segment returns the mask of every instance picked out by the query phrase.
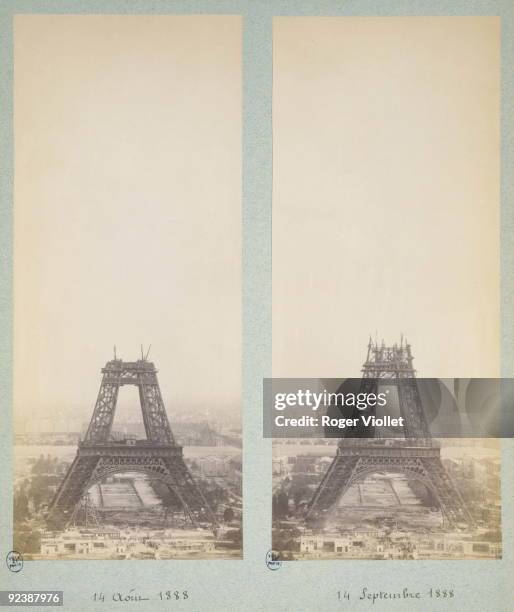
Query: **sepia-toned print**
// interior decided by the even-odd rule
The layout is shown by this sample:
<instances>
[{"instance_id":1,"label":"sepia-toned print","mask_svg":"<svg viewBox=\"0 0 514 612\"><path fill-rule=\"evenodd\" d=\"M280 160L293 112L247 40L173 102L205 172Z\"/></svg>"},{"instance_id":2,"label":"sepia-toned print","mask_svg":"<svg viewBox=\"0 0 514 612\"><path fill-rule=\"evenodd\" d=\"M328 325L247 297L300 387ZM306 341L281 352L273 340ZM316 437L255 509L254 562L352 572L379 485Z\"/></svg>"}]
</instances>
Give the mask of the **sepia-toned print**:
<instances>
[{"instance_id":1,"label":"sepia-toned print","mask_svg":"<svg viewBox=\"0 0 514 612\"><path fill-rule=\"evenodd\" d=\"M236 559L242 558L241 307L241 18L232 16L70 15L18 15L14 21L15 97L14 300L14 549L26 559Z\"/></svg>"},{"instance_id":2,"label":"sepia-toned print","mask_svg":"<svg viewBox=\"0 0 514 612\"><path fill-rule=\"evenodd\" d=\"M274 444L273 546L285 558L298 559L353 558L388 559L477 559L501 557L500 445L498 440L464 439L432 440L413 365L413 357L409 343L390 346L375 343L370 339L367 357L362 369L361 392L378 393L381 388L396 389L400 413L404 416L404 438L369 437L369 432L335 441L329 439L293 440L288 438Z\"/></svg>"},{"instance_id":3,"label":"sepia-toned print","mask_svg":"<svg viewBox=\"0 0 514 612\"><path fill-rule=\"evenodd\" d=\"M401 398L399 414L406 419L402 438L364 436L273 441L273 547L285 559L495 559L501 556L500 440L438 437L426 428L426 411L417 389L421 379L499 378L501 353L500 281L500 20L492 16L283 16L273 19L273 379L362 379L365 393L374 378L387 380Z\"/></svg>"},{"instance_id":4,"label":"sepia-toned print","mask_svg":"<svg viewBox=\"0 0 514 612\"><path fill-rule=\"evenodd\" d=\"M188 443L185 453L171 429L160 390L155 365L142 353L138 361L126 362L116 356L105 365L97 401L87 430L80 437L77 432L66 431L63 422L55 422L56 430L26 433L17 437L18 464L14 504L15 532L15 548L26 550L25 558L100 558L109 559L140 558L144 559L237 557L240 553L241 505L241 438L237 431L225 432L213 428L206 422L192 420L178 423L181 439ZM127 384L138 388L142 420L118 421L118 430L113 428L119 390ZM73 458L74 443L77 439L76 452Z\"/></svg>"}]
</instances>

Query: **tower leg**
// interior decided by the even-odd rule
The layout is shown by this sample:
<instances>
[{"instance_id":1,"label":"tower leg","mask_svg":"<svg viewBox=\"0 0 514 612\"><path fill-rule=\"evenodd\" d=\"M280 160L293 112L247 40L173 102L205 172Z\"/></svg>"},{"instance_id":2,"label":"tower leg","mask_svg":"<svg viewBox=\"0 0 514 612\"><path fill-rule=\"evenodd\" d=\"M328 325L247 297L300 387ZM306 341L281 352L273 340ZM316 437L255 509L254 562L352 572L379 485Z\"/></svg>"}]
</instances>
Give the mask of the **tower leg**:
<instances>
[{"instance_id":1,"label":"tower leg","mask_svg":"<svg viewBox=\"0 0 514 612\"><path fill-rule=\"evenodd\" d=\"M48 525L53 529L59 530L64 528L70 520L74 509L80 501L83 495L87 490L87 484L99 461L99 457L90 457L77 454L64 479L55 495L49 510L47 521Z\"/></svg>"},{"instance_id":2,"label":"tower leg","mask_svg":"<svg viewBox=\"0 0 514 612\"><path fill-rule=\"evenodd\" d=\"M169 474L173 481L172 488L175 493L180 500L191 521L195 524L195 519L192 510L199 510L215 527L217 524L217 520L205 498L200 488L196 483L191 474L182 457L180 460L166 460L166 464Z\"/></svg>"},{"instance_id":3,"label":"tower leg","mask_svg":"<svg viewBox=\"0 0 514 612\"><path fill-rule=\"evenodd\" d=\"M440 458L422 458L420 461L429 480L431 481L433 488L437 493L441 509L448 523L452 525L459 523L463 523L469 525L473 525L474 521L462 497L453 481L441 462Z\"/></svg>"},{"instance_id":4,"label":"tower leg","mask_svg":"<svg viewBox=\"0 0 514 612\"><path fill-rule=\"evenodd\" d=\"M307 509L305 517L306 521L310 523L315 523L324 519L324 515L328 510L334 506L337 501L346 491L359 462L359 457L336 455L332 463L319 486Z\"/></svg>"},{"instance_id":5,"label":"tower leg","mask_svg":"<svg viewBox=\"0 0 514 612\"><path fill-rule=\"evenodd\" d=\"M440 457L419 457L407 459L393 454L381 458L369 457L364 453L362 457L340 455L336 455L330 467L322 480L307 509L305 519L307 523L315 524L323 523L331 510L352 484L364 478L371 473L390 470L419 478L431 489L437 499L443 515L443 519L447 525L464 524L472 526L474 522L470 513L456 486L442 464Z\"/></svg>"}]
</instances>

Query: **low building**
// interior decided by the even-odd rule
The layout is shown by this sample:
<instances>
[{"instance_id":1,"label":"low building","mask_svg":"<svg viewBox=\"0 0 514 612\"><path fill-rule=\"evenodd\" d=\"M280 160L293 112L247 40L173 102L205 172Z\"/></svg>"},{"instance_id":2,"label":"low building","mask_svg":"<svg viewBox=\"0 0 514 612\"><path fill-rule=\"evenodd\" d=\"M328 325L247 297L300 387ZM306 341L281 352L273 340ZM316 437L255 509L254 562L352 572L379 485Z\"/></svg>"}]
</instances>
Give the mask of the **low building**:
<instances>
[{"instance_id":1,"label":"low building","mask_svg":"<svg viewBox=\"0 0 514 612\"><path fill-rule=\"evenodd\" d=\"M138 558L168 558L214 552L216 548L216 539L211 531L198 529L126 530L113 531L73 528L57 534L45 533L41 539L41 558L90 558L95 559Z\"/></svg>"},{"instance_id":2,"label":"low building","mask_svg":"<svg viewBox=\"0 0 514 612\"><path fill-rule=\"evenodd\" d=\"M385 534L383 530L355 530L355 531L314 534L302 534L300 537L300 552L306 555L323 557L326 556L336 555L355 557L369 557L374 555L383 553L383 542L381 541Z\"/></svg>"}]
</instances>

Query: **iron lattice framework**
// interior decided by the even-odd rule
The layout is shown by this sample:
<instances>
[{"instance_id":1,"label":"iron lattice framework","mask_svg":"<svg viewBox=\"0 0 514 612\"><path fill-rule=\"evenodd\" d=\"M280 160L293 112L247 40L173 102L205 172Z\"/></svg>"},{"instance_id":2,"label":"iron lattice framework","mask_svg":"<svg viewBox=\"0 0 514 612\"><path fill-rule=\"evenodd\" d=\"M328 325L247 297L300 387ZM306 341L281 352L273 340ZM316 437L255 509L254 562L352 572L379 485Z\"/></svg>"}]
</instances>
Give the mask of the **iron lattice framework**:
<instances>
[{"instance_id":1,"label":"iron lattice framework","mask_svg":"<svg viewBox=\"0 0 514 612\"><path fill-rule=\"evenodd\" d=\"M167 417L157 378L157 371L152 363L144 359L134 362L124 362L119 359L114 359L106 364L102 371L103 377L93 415L84 442L106 442L110 436L120 387L124 385L132 385L138 387L144 425L147 439L155 443L168 444L175 443Z\"/></svg>"},{"instance_id":2,"label":"iron lattice framework","mask_svg":"<svg viewBox=\"0 0 514 612\"><path fill-rule=\"evenodd\" d=\"M363 366L360 392L369 393L377 393L379 384L397 387L398 397L401 415L404 419L404 434L407 439L415 439L418 445L431 445L430 431L422 405L413 365L413 358L410 345L402 341L399 346L386 347L383 342L379 346L370 339L366 360ZM376 433L373 427L364 427L360 418L354 437L374 437ZM353 415L354 419L359 416L359 412L356 408ZM368 414L375 414L376 408L372 407Z\"/></svg>"},{"instance_id":3,"label":"iron lattice framework","mask_svg":"<svg viewBox=\"0 0 514 612\"><path fill-rule=\"evenodd\" d=\"M328 517L338 501L351 486L363 481L368 475L381 471L399 472L424 484L438 503L446 521L451 524L472 524L473 520L459 492L441 462L439 446L432 440L415 375L411 348L408 343L386 347L383 342L379 345L370 339L366 361L363 366L360 392L377 393L379 384L396 386L400 411L404 419L404 439L380 439L373 428L361 426L354 432L354 438L341 439L336 456L306 508L305 519L311 523L323 523ZM368 414L375 414L375 407L368 407ZM359 417L356 409L352 417Z\"/></svg>"},{"instance_id":4,"label":"iron lattice framework","mask_svg":"<svg viewBox=\"0 0 514 612\"><path fill-rule=\"evenodd\" d=\"M48 522L52 528L62 528L68 524L76 508L92 485L117 472L136 471L161 479L168 487L174 500L180 504L189 520L194 523L204 519L214 526L218 523L202 492L194 480L183 459L182 447L176 444L169 423L160 391L155 366L144 358L135 362L125 362L115 358L102 369L103 376L96 404L85 438L79 444L76 456L54 497L49 509ZM119 389L122 385L133 385L138 387L146 440L114 439L111 433L116 407Z\"/></svg>"},{"instance_id":5,"label":"iron lattice framework","mask_svg":"<svg viewBox=\"0 0 514 612\"><path fill-rule=\"evenodd\" d=\"M82 498L80 502L76 505L70 520L70 523L75 527L79 526L88 527L100 527L100 521L96 507L92 502L89 494L85 494Z\"/></svg>"}]
</instances>

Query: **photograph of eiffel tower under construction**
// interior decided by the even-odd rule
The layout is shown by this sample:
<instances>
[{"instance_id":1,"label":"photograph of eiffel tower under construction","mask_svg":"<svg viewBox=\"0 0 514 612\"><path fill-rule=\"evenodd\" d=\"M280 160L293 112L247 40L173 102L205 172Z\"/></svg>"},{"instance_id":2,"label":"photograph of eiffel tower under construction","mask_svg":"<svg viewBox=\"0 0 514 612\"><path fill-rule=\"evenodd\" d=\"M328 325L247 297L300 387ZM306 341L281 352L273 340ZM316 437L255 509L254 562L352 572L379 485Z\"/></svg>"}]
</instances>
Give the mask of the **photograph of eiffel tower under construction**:
<instances>
[{"instance_id":1,"label":"photograph of eiffel tower under construction","mask_svg":"<svg viewBox=\"0 0 514 612\"><path fill-rule=\"evenodd\" d=\"M57 422L53 431L39 431L17 435L14 510L15 525L14 548L24 550L28 559L108 559L237 558L241 553L241 431L227 423L215 426L207 421L178 421L172 431L161 393L155 366L143 352L137 361L126 362L116 356L103 367L99 393L90 422L84 432L71 431ZM126 386L137 387L142 419L117 422L117 430L113 428L120 389Z\"/></svg>"},{"instance_id":2,"label":"photograph of eiffel tower under construction","mask_svg":"<svg viewBox=\"0 0 514 612\"><path fill-rule=\"evenodd\" d=\"M400 372L411 371L410 379L498 378L505 367L503 351L509 340L502 330L500 234L500 51L498 26L491 20L448 19L436 17L303 17L280 17L273 26L273 182L272 375L273 379L364 380L368 371L379 380L383 374L394 380ZM426 438L423 433L422 405L412 414L417 422L414 439L377 440L369 438L273 439L273 547L283 559L494 559L501 557L500 480L502 451L500 439ZM369 334L373 340L367 356Z\"/></svg>"},{"instance_id":3,"label":"photograph of eiffel tower under construction","mask_svg":"<svg viewBox=\"0 0 514 612\"><path fill-rule=\"evenodd\" d=\"M403 342L390 346L369 340L367 357L362 369L361 389L376 393L381 386L396 389L400 413L405 416L404 438L367 437L334 439L275 440L273 446L273 548L285 559L501 559L501 513L499 439L431 439L413 364L411 345Z\"/></svg>"},{"instance_id":4,"label":"photograph of eiffel tower under construction","mask_svg":"<svg viewBox=\"0 0 514 612\"><path fill-rule=\"evenodd\" d=\"M241 307L242 17L229 15L29 15L17 16L14 27L15 84L15 180L13 372L13 548L27 559L238 559L242 557Z\"/></svg>"}]
</instances>

